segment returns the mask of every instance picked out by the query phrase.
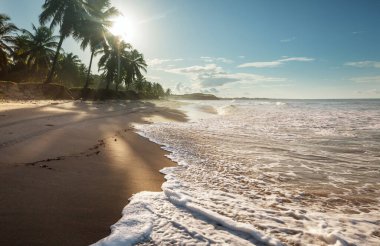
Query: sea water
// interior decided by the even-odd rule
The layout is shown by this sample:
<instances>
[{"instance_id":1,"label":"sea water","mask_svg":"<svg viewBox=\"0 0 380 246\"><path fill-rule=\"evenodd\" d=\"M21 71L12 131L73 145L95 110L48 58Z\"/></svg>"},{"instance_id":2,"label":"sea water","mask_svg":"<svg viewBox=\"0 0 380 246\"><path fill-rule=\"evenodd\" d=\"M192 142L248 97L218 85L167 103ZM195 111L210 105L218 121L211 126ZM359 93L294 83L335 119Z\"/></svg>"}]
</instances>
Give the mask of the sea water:
<instances>
[{"instance_id":1,"label":"sea water","mask_svg":"<svg viewBox=\"0 0 380 246\"><path fill-rule=\"evenodd\" d=\"M187 101L182 109L187 112L189 119L187 123L166 122L137 126L138 133L161 145L171 153L168 157L177 162L179 166L162 169L167 181L162 186L164 192L143 192L133 196L129 205L125 207L122 219L112 226L112 234L96 244L101 245L309 245L380 245L380 100L223 100L219 101Z\"/></svg>"}]
</instances>

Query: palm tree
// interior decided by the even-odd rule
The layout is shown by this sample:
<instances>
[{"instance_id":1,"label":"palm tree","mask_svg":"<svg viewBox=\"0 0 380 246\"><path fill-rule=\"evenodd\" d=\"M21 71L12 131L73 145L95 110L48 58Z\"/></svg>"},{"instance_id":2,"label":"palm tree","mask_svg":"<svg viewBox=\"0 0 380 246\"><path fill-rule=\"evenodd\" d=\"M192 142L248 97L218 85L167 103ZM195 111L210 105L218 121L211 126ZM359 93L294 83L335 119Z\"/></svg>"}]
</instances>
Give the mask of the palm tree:
<instances>
[{"instance_id":1,"label":"palm tree","mask_svg":"<svg viewBox=\"0 0 380 246\"><path fill-rule=\"evenodd\" d=\"M159 97L161 97L165 95L165 92L161 85L158 83L153 83L152 90L153 88L153 95L155 99L159 99Z\"/></svg>"},{"instance_id":2,"label":"palm tree","mask_svg":"<svg viewBox=\"0 0 380 246\"><path fill-rule=\"evenodd\" d=\"M9 22L10 18L6 15L4 14L0 14L0 72L4 70L8 67L10 59L9 60L9 55L13 52L11 46L10 48L9 43L13 41L14 37L12 36L18 29L14 24Z\"/></svg>"},{"instance_id":3,"label":"palm tree","mask_svg":"<svg viewBox=\"0 0 380 246\"><path fill-rule=\"evenodd\" d=\"M59 55L64 39L70 36L74 31L78 29L78 25L85 20L90 18L86 10L86 3L82 0L45 0L45 1L42 7L44 11L39 15L40 22L42 25L46 23L51 20L50 29L55 28L54 27L59 25L60 29L60 38L53 61L51 68L45 83L50 83L53 77Z\"/></svg>"},{"instance_id":4,"label":"palm tree","mask_svg":"<svg viewBox=\"0 0 380 246\"><path fill-rule=\"evenodd\" d=\"M89 85L90 75L92 65L93 57L101 52L101 48L106 45L106 36L110 27L112 23L109 19L113 16L119 14L116 8L110 6L110 0L87 0L87 9L91 16L91 19L85 20L75 35L82 39L81 47L84 51L90 45L91 55L89 67L86 79L83 89L87 89Z\"/></svg>"},{"instance_id":5,"label":"palm tree","mask_svg":"<svg viewBox=\"0 0 380 246\"><path fill-rule=\"evenodd\" d=\"M126 71L125 82L127 86L128 89L130 85L137 80L138 81L142 81L141 78L143 77L141 71L142 70L147 73L147 65L145 60L143 54L139 53L136 49L133 49L127 54L126 59Z\"/></svg>"},{"instance_id":6,"label":"palm tree","mask_svg":"<svg viewBox=\"0 0 380 246\"><path fill-rule=\"evenodd\" d=\"M58 45L56 41L59 37L54 35L50 29L44 26L41 26L37 28L32 24L33 33L27 30L23 29L22 31L22 35L17 37L14 43L15 45L14 49L16 59L21 59L27 66L31 71L35 72L39 72L50 66L52 58L54 57L54 52Z\"/></svg>"},{"instance_id":7,"label":"palm tree","mask_svg":"<svg viewBox=\"0 0 380 246\"><path fill-rule=\"evenodd\" d=\"M134 82L134 86L138 93L142 98L152 98L152 92L153 84L145 79L144 77L140 78L137 78Z\"/></svg>"},{"instance_id":8,"label":"palm tree","mask_svg":"<svg viewBox=\"0 0 380 246\"><path fill-rule=\"evenodd\" d=\"M152 83L148 81L146 81L143 83L144 93L144 97L150 98L154 97L151 95L153 94L152 91Z\"/></svg>"},{"instance_id":9,"label":"palm tree","mask_svg":"<svg viewBox=\"0 0 380 246\"><path fill-rule=\"evenodd\" d=\"M171 96L172 92L170 88L168 88L165 92L165 96L167 97Z\"/></svg>"},{"instance_id":10,"label":"palm tree","mask_svg":"<svg viewBox=\"0 0 380 246\"><path fill-rule=\"evenodd\" d=\"M128 50L132 47L128 44L120 40L117 37L109 35L108 38L108 46L105 47L103 56L100 59L98 65L100 71L102 71L106 81L106 88L108 91L111 82L116 81L117 89L121 81L118 78L118 74L121 78L126 72L126 68L128 64L126 63L128 54ZM120 71L118 71L119 65L120 63Z\"/></svg>"},{"instance_id":11,"label":"palm tree","mask_svg":"<svg viewBox=\"0 0 380 246\"><path fill-rule=\"evenodd\" d=\"M143 77L136 79L133 84L134 85L134 89L139 93L144 94L146 88L145 83L147 82L145 78Z\"/></svg>"},{"instance_id":12,"label":"palm tree","mask_svg":"<svg viewBox=\"0 0 380 246\"><path fill-rule=\"evenodd\" d=\"M80 83L81 73L81 68L82 64L81 61L78 56L73 54L74 53L66 53L68 54L64 54L60 55L60 57L58 61L57 78L60 82L65 84L69 87L71 87L76 85Z\"/></svg>"}]
</instances>

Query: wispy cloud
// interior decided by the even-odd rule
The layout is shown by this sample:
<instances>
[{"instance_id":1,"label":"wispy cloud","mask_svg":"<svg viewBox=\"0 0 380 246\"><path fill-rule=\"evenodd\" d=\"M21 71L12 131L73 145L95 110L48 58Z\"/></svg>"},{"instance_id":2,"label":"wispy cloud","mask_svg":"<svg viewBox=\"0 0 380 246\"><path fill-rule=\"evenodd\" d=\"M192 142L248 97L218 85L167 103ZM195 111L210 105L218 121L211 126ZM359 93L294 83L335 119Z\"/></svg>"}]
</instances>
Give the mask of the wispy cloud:
<instances>
[{"instance_id":1,"label":"wispy cloud","mask_svg":"<svg viewBox=\"0 0 380 246\"><path fill-rule=\"evenodd\" d=\"M271 68L280 66L283 63L279 61L268 61L266 62L257 62L245 63L238 66L240 68L250 67L261 68Z\"/></svg>"},{"instance_id":2,"label":"wispy cloud","mask_svg":"<svg viewBox=\"0 0 380 246\"><path fill-rule=\"evenodd\" d=\"M177 83L175 89L178 93L189 93L193 90L190 87L185 85L181 82L179 83Z\"/></svg>"},{"instance_id":3,"label":"wispy cloud","mask_svg":"<svg viewBox=\"0 0 380 246\"><path fill-rule=\"evenodd\" d=\"M365 76L363 77L356 77L349 79L352 81L356 83L380 83L380 76Z\"/></svg>"},{"instance_id":4,"label":"wispy cloud","mask_svg":"<svg viewBox=\"0 0 380 246\"><path fill-rule=\"evenodd\" d=\"M271 77L256 74L248 73L229 73L223 70L223 68L214 64L207 64L203 66L198 65L189 67L170 69L166 70L167 72L186 75L190 77L193 81L197 82L200 87L203 88L216 87L221 86L225 84L238 82L249 83L274 82L283 81L287 80L285 78Z\"/></svg>"},{"instance_id":5,"label":"wispy cloud","mask_svg":"<svg viewBox=\"0 0 380 246\"><path fill-rule=\"evenodd\" d=\"M148 79L150 81L157 81L161 80L161 78L157 76L147 75L145 76L147 80Z\"/></svg>"},{"instance_id":6,"label":"wispy cloud","mask_svg":"<svg viewBox=\"0 0 380 246\"><path fill-rule=\"evenodd\" d=\"M288 38L280 40L280 42L284 43L288 42L292 42L292 41L296 40L296 37L290 37L292 38Z\"/></svg>"},{"instance_id":7,"label":"wispy cloud","mask_svg":"<svg viewBox=\"0 0 380 246\"><path fill-rule=\"evenodd\" d=\"M205 62L210 63L222 62L223 63L232 63L235 61L226 58L220 57L215 57L203 56L199 58Z\"/></svg>"},{"instance_id":8,"label":"wispy cloud","mask_svg":"<svg viewBox=\"0 0 380 246\"><path fill-rule=\"evenodd\" d=\"M374 95L380 94L380 90L378 89L369 89L371 90L361 91L356 91L357 94L361 94L368 95L369 93L369 95L373 94L371 95L376 94Z\"/></svg>"},{"instance_id":9,"label":"wispy cloud","mask_svg":"<svg viewBox=\"0 0 380 246\"><path fill-rule=\"evenodd\" d=\"M358 35L366 32L364 31L352 31L354 32L350 32L354 35Z\"/></svg>"},{"instance_id":10,"label":"wispy cloud","mask_svg":"<svg viewBox=\"0 0 380 246\"><path fill-rule=\"evenodd\" d=\"M217 89L212 87L212 88L203 89L199 90L203 93L217 93L220 91Z\"/></svg>"},{"instance_id":11,"label":"wispy cloud","mask_svg":"<svg viewBox=\"0 0 380 246\"><path fill-rule=\"evenodd\" d=\"M286 57L288 58L281 59L278 61L285 62L292 61L307 62L316 60L314 58L302 57Z\"/></svg>"},{"instance_id":12,"label":"wispy cloud","mask_svg":"<svg viewBox=\"0 0 380 246\"><path fill-rule=\"evenodd\" d=\"M314 58L304 57L286 57L284 58L272 61L255 62L245 63L238 66L240 68L252 67L257 68L269 68L278 67L284 64L284 63L296 61L297 62L308 62L316 60Z\"/></svg>"},{"instance_id":13,"label":"wispy cloud","mask_svg":"<svg viewBox=\"0 0 380 246\"><path fill-rule=\"evenodd\" d=\"M366 60L368 61L361 61L351 62L347 62L343 65L350 66L360 68L380 68L380 62L378 61L370 61Z\"/></svg>"},{"instance_id":14,"label":"wispy cloud","mask_svg":"<svg viewBox=\"0 0 380 246\"><path fill-rule=\"evenodd\" d=\"M166 62L168 62L171 60L167 59L161 59L155 58L153 59L148 59L147 62L149 66L161 65L162 64Z\"/></svg>"},{"instance_id":15,"label":"wispy cloud","mask_svg":"<svg viewBox=\"0 0 380 246\"><path fill-rule=\"evenodd\" d=\"M282 78L269 77L265 76L256 74L244 73L219 73L217 74L210 74L200 75L198 78L200 82L200 85L204 87L219 86L229 83L241 82L248 83L272 82L286 81L284 80L286 79Z\"/></svg>"},{"instance_id":16,"label":"wispy cloud","mask_svg":"<svg viewBox=\"0 0 380 246\"><path fill-rule=\"evenodd\" d=\"M182 58L170 59L163 59L156 58L152 59L148 59L147 61L148 65L153 67L164 64L165 63L172 62L176 62L183 61L183 59Z\"/></svg>"},{"instance_id":17,"label":"wispy cloud","mask_svg":"<svg viewBox=\"0 0 380 246\"><path fill-rule=\"evenodd\" d=\"M178 68L177 68L166 70L168 72L179 74L203 74L214 73L212 74L218 73L222 73L223 71L223 69L215 64L207 64L203 66L197 65L188 67Z\"/></svg>"}]
</instances>

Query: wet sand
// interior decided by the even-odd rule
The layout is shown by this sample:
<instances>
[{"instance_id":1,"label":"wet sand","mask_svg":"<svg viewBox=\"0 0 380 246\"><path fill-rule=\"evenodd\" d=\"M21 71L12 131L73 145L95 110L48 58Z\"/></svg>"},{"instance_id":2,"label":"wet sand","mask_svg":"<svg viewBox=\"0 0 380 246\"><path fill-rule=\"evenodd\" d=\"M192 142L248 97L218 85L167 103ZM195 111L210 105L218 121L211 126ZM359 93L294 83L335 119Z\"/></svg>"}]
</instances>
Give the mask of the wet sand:
<instances>
[{"instance_id":1,"label":"wet sand","mask_svg":"<svg viewBox=\"0 0 380 246\"><path fill-rule=\"evenodd\" d=\"M146 117L159 117L168 120L185 121L185 115L176 109L172 102L112 102L100 103L36 101L30 102L0 102L0 245L89 245L110 234L110 228L121 216L121 212L131 195L140 191L159 191L164 178L158 171L164 167L175 165L165 155L166 153L157 145L141 137L133 132L132 123L146 123Z\"/></svg>"}]
</instances>

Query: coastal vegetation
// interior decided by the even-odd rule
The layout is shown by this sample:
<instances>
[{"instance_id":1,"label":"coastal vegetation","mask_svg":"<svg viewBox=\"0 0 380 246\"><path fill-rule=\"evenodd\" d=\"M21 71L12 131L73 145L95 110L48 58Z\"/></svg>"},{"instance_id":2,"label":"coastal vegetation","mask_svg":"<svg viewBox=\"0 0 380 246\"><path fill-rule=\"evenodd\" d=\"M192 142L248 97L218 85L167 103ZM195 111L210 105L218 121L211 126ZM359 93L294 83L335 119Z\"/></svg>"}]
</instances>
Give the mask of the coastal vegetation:
<instances>
[{"instance_id":1,"label":"coastal vegetation","mask_svg":"<svg viewBox=\"0 0 380 246\"><path fill-rule=\"evenodd\" d=\"M18 28L8 15L0 13L0 81L11 81L16 83L41 84L40 88L47 88L48 84L60 86L66 89L77 97L93 99L97 94L99 98L145 98L154 99L170 95L170 90L164 90L160 84L148 81L144 76L147 71L147 64L142 53L118 36L109 32L113 24L112 20L121 14L115 7L111 6L110 0L72 0L68 1L56 0L45 0L39 19L39 25L31 24L31 30ZM74 38L83 50L88 49L91 53L89 64L84 64L77 55L63 50L62 46L65 40L70 37ZM93 62L96 55L100 58L97 65L99 74L92 74ZM7 83L8 88L13 83Z\"/></svg>"}]
</instances>

